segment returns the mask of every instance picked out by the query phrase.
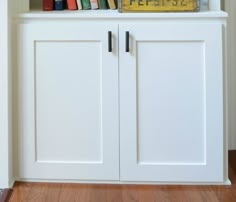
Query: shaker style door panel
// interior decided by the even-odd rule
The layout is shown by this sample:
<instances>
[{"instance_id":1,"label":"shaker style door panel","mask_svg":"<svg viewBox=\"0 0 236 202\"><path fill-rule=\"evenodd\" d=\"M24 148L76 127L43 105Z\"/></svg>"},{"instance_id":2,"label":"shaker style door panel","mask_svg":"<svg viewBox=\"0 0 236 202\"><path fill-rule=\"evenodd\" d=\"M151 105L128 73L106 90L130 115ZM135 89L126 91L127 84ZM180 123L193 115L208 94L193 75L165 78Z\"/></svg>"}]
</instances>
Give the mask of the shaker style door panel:
<instances>
[{"instance_id":1,"label":"shaker style door panel","mask_svg":"<svg viewBox=\"0 0 236 202\"><path fill-rule=\"evenodd\" d=\"M122 181L147 181L170 182L220 182L224 181L223 170L223 115L222 62L222 29L220 24L188 24L160 24L155 26L151 24L135 25L120 25L119 32L120 39L119 43L120 69L120 152L121 168L120 173ZM125 52L128 40L129 52ZM125 35L128 30L129 36Z\"/></svg>"},{"instance_id":2,"label":"shaker style door panel","mask_svg":"<svg viewBox=\"0 0 236 202\"><path fill-rule=\"evenodd\" d=\"M20 165L19 172L20 178L60 179L99 180L119 180L119 173L118 100L118 64L117 43L118 25L87 25L83 24L73 25L47 25L35 24L33 25L20 25L19 30L20 41L19 74L19 101L20 117L22 117L19 137L20 141ZM108 31L112 31L112 52L108 52Z\"/></svg>"}]
</instances>

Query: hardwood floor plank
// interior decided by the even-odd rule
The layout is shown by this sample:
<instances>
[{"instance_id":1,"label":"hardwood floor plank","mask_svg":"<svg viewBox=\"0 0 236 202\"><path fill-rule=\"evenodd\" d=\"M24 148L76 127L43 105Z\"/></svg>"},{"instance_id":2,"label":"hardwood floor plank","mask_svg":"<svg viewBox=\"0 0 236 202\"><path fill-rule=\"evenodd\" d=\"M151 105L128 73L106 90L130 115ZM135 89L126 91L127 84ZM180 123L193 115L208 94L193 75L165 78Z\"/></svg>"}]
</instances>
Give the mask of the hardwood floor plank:
<instances>
[{"instance_id":1,"label":"hardwood floor plank","mask_svg":"<svg viewBox=\"0 0 236 202\"><path fill-rule=\"evenodd\" d=\"M154 187L156 186L138 186L137 188L138 194L138 198L139 200L137 201L141 202L154 201L154 196L155 198L154 194L155 190Z\"/></svg>"},{"instance_id":2,"label":"hardwood floor plank","mask_svg":"<svg viewBox=\"0 0 236 202\"><path fill-rule=\"evenodd\" d=\"M82 185L77 185L75 188L77 193L75 199L76 202L85 201L89 201L89 193L90 195L89 190L90 185L86 184L80 184Z\"/></svg>"},{"instance_id":3,"label":"hardwood floor plank","mask_svg":"<svg viewBox=\"0 0 236 202\"><path fill-rule=\"evenodd\" d=\"M31 184L31 187L26 199L27 201L31 201L44 202L45 200L47 189L48 185L44 183L38 184L37 183L32 186Z\"/></svg>"},{"instance_id":4,"label":"hardwood floor plank","mask_svg":"<svg viewBox=\"0 0 236 202\"><path fill-rule=\"evenodd\" d=\"M105 185L92 185L89 190L90 192L89 197L90 195L89 200L89 202L99 202L102 201L100 202L104 201L105 202L106 200L106 190L107 190Z\"/></svg>"},{"instance_id":5,"label":"hardwood floor plank","mask_svg":"<svg viewBox=\"0 0 236 202\"><path fill-rule=\"evenodd\" d=\"M109 202L121 202L122 200L122 186L118 185L107 185L106 201Z\"/></svg>"},{"instance_id":6,"label":"hardwood floor plank","mask_svg":"<svg viewBox=\"0 0 236 202\"><path fill-rule=\"evenodd\" d=\"M122 201L124 201L137 202L138 200L138 196L137 185L122 185Z\"/></svg>"},{"instance_id":7,"label":"hardwood floor plank","mask_svg":"<svg viewBox=\"0 0 236 202\"><path fill-rule=\"evenodd\" d=\"M175 185L177 186L167 186L166 191L168 193L168 197L170 202L181 202L186 201L186 199L183 190L184 192L184 186L179 186Z\"/></svg>"},{"instance_id":8,"label":"hardwood floor plank","mask_svg":"<svg viewBox=\"0 0 236 202\"><path fill-rule=\"evenodd\" d=\"M72 184L73 185L69 184L63 184L61 189L60 194L58 197L57 201L59 202L70 201L76 201L76 197L77 198L79 197L79 193L77 193L81 191L81 190L76 188L76 186Z\"/></svg>"},{"instance_id":9,"label":"hardwood floor plank","mask_svg":"<svg viewBox=\"0 0 236 202\"><path fill-rule=\"evenodd\" d=\"M157 202L161 202L159 201L165 202L169 202L170 200L169 194L167 190L169 189L167 188L169 187L165 186L161 185L163 186L154 186L154 196L153 194L154 200L152 201Z\"/></svg>"},{"instance_id":10,"label":"hardwood floor plank","mask_svg":"<svg viewBox=\"0 0 236 202\"><path fill-rule=\"evenodd\" d=\"M2 191L1 189L0 198L0 202L5 202L9 201L10 197L12 193L12 190L10 189L3 189Z\"/></svg>"},{"instance_id":11,"label":"hardwood floor plank","mask_svg":"<svg viewBox=\"0 0 236 202\"><path fill-rule=\"evenodd\" d=\"M16 182L13 188L13 192L11 196L10 202L236 202L236 151L229 151L229 174L232 184L231 186L200 186L162 185L128 185L84 184L56 183L30 183Z\"/></svg>"},{"instance_id":12,"label":"hardwood floor plank","mask_svg":"<svg viewBox=\"0 0 236 202\"><path fill-rule=\"evenodd\" d=\"M13 193L11 197L10 201L26 201L26 200L31 188L30 183L27 183L15 182L13 189Z\"/></svg>"},{"instance_id":13,"label":"hardwood floor plank","mask_svg":"<svg viewBox=\"0 0 236 202\"><path fill-rule=\"evenodd\" d=\"M45 202L58 202L59 200L60 193L62 188L62 185L60 184L55 184L54 186L48 185L48 187L45 198Z\"/></svg>"},{"instance_id":14,"label":"hardwood floor plank","mask_svg":"<svg viewBox=\"0 0 236 202\"><path fill-rule=\"evenodd\" d=\"M202 199L202 201L211 202L219 202L217 201L221 202L220 201L217 194L216 189L214 186L200 186L200 192Z\"/></svg>"}]
</instances>

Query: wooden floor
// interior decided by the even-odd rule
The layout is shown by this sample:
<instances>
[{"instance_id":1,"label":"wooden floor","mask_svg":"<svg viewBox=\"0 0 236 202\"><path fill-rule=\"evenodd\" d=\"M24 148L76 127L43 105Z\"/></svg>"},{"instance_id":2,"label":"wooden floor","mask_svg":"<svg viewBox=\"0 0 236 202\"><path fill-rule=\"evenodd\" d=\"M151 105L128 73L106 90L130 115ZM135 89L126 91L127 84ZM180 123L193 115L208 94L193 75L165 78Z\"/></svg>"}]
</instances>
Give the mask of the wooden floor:
<instances>
[{"instance_id":1,"label":"wooden floor","mask_svg":"<svg viewBox=\"0 0 236 202\"><path fill-rule=\"evenodd\" d=\"M66 184L62 183L58 184L52 183L26 183L16 182L14 186L10 202L82 202L216 202L236 202L236 151L230 151L229 156L229 174L232 184L231 186L178 186L156 185L99 185L77 184Z\"/></svg>"}]
</instances>

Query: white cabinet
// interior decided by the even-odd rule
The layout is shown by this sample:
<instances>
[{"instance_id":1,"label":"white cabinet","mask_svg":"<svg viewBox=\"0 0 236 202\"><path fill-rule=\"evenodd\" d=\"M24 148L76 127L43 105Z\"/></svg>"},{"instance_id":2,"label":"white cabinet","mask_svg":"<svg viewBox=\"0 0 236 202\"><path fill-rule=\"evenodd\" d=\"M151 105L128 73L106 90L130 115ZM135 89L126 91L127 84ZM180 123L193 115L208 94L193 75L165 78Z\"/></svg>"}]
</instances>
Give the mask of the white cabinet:
<instances>
[{"instance_id":1,"label":"white cabinet","mask_svg":"<svg viewBox=\"0 0 236 202\"><path fill-rule=\"evenodd\" d=\"M120 43L120 114L120 170L121 180L136 181L170 181L174 182L183 181L189 182L206 181L212 182L217 181L223 181L223 126L222 53L222 42L218 39L222 39L222 28L220 24L174 24L170 25L162 24L155 26L151 24L147 25L122 25L119 30L121 41L125 41L124 32L129 31L130 37L130 52L125 52L125 43Z\"/></svg>"},{"instance_id":2,"label":"white cabinet","mask_svg":"<svg viewBox=\"0 0 236 202\"><path fill-rule=\"evenodd\" d=\"M110 20L103 19L93 23L89 17L83 17L79 23L74 19L66 23L51 19L49 23L33 22L19 24L19 72L19 94L19 179L34 179L85 180L123 182L148 182L187 183L198 182L223 183L226 179L226 170L225 141L223 121L223 75L222 22L210 21L203 19L189 21L169 19L151 22L139 15L140 22L128 15L127 19L111 16ZM111 42L112 52L108 52L109 44L108 31L112 32Z\"/></svg>"},{"instance_id":3,"label":"white cabinet","mask_svg":"<svg viewBox=\"0 0 236 202\"><path fill-rule=\"evenodd\" d=\"M96 25L92 26L82 25L76 27L55 25L29 25L20 25L19 33L20 39L19 65L20 64L19 76L20 114L21 121L20 140L20 165L19 174L21 178L54 179L119 180L119 169L118 98L118 68L117 51L108 52L108 43L107 39L108 31L112 31L117 37L118 25ZM117 50L117 39L113 37L113 45Z\"/></svg>"}]
</instances>

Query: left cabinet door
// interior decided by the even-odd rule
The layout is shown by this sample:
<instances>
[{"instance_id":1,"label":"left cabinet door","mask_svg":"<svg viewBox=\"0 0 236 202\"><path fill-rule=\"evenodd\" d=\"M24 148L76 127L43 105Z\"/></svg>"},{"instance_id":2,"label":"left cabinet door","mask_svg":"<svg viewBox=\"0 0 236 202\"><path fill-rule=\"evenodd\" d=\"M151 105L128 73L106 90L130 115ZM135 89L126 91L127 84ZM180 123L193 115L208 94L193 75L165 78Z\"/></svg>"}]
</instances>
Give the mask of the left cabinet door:
<instances>
[{"instance_id":1,"label":"left cabinet door","mask_svg":"<svg viewBox=\"0 0 236 202\"><path fill-rule=\"evenodd\" d=\"M117 47L118 25L109 24L63 24L59 23L51 24L23 24L19 25L18 39L19 43L18 52L18 98L19 164L19 178L44 179L107 180L119 180L119 150L118 121L118 58ZM109 41L108 32L112 31L111 40L112 51L108 52Z\"/></svg>"}]
</instances>

